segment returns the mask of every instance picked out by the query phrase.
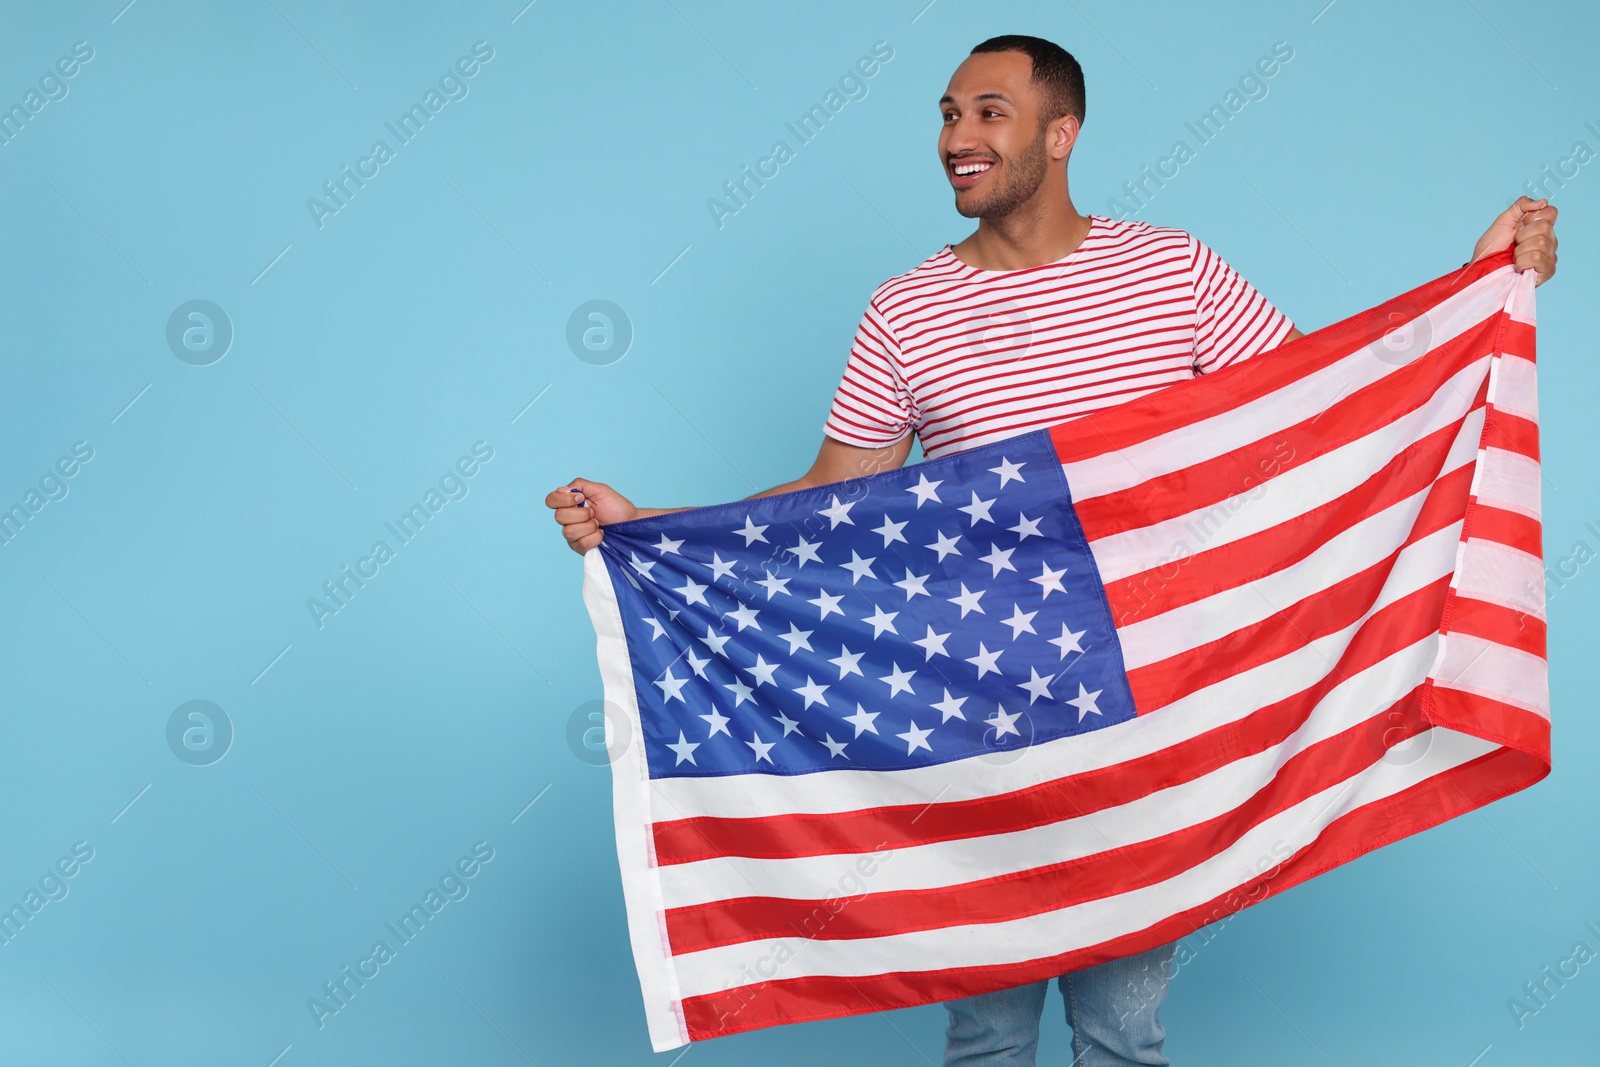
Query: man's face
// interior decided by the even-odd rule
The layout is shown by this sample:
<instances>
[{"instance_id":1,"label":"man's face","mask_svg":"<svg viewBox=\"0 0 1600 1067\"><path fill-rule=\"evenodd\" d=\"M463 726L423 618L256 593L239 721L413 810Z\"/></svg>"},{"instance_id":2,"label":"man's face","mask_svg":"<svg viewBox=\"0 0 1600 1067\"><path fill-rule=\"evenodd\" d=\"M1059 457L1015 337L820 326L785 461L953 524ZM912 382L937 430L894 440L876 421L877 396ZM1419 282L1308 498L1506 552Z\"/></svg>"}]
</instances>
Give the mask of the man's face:
<instances>
[{"instance_id":1,"label":"man's face","mask_svg":"<svg viewBox=\"0 0 1600 1067\"><path fill-rule=\"evenodd\" d=\"M1038 191L1051 164L1039 120L1039 92L1031 83L1031 59L1023 52L971 54L956 70L940 103L943 124L938 143L939 156L956 195L956 208L963 216L997 218L1008 215Z\"/></svg>"}]
</instances>

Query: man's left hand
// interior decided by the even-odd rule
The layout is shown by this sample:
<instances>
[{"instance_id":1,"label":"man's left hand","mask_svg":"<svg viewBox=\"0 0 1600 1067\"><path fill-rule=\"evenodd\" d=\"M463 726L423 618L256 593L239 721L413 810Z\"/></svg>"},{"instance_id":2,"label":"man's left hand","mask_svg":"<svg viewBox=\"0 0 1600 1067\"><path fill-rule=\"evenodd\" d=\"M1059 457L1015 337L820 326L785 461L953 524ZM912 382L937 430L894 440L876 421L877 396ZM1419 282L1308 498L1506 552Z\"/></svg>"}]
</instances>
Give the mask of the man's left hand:
<instances>
[{"instance_id":1,"label":"man's left hand","mask_svg":"<svg viewBox=\"0 0 1600 1067\"><path fill-rule=\"evenodd\" d=\"M1536 286L1546 281L1555 273L1557 240L1553 229L1559 211L1546 200L1522 196L1497 217L1475 246L1471 261L1512 247L1514 269L1520 272L1531 268L1537 272Z\"/></svg>"}]
</instances>

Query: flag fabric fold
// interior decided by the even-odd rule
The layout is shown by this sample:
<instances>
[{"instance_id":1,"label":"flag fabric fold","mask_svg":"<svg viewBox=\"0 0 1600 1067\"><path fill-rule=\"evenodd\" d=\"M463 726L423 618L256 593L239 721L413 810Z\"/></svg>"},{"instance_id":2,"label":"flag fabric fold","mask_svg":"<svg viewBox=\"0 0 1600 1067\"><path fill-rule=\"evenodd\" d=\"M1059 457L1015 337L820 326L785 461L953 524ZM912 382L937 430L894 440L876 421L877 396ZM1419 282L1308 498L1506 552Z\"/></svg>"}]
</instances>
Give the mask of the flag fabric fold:
<instances>
[{"instance_id":1,"label":"flag fabric fold","mask_svg":"<svg viewBox=\"0 0 1600 1067\"><path fill-rule=\"evenodd\" d=\"M633 952L655 1050L756 1028L946 1000L1035 981L1167 943L1353 858L1538 782L1550 769L1532 272L1515 273L1508 250L1270 352L1117 407L948 456L828 485L611 525L585 559L583 594L595 631L607 715L616 838Z\"/></svg>"}]
</instances>

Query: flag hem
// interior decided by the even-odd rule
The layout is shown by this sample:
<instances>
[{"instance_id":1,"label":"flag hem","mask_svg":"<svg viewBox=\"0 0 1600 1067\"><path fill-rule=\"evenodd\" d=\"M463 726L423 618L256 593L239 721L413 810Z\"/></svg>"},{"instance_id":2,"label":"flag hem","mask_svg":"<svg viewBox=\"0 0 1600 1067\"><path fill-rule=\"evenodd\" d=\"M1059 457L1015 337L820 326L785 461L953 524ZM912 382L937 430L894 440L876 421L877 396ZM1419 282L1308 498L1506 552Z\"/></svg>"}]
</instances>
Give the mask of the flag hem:
<instances>
[{"instance_id":1,"label":"flag hem","mask_svg":"<svg viewBox=\"0 0 1600 1067\"><path fill-rule=\"evenodd\" d=\"M689 1043L676 972L669 957L664 924L664 900L650 835L650 785L644 750L643 731L621 614L612 580L598 547L584 552L583 595L596 635L603 696L607 714L620 714L628 728L621 752L611 754L613 817L630 943L644 1001L647 1025L653 1051L664 1052Z\"/></svg>"}]
</instances>

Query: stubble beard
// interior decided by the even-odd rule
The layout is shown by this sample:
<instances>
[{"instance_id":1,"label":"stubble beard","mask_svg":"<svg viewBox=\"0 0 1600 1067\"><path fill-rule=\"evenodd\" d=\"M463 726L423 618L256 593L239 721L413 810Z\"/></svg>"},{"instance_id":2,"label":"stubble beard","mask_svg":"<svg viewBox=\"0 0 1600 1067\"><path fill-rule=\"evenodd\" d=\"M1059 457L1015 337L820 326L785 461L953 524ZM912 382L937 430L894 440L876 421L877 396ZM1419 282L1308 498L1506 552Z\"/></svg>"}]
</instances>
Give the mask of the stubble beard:
<instances>
[{"instance_id":1,"label":"stubble beard","mask_svg":"<svg viewBox=\"0 0 1600 1067\"><path fill-rule=\"evenodd\" d=\"M958 196L956 205L959 213L968 218L1000 219L1009 215L1029 200L1044 182L1049 166L1044 134L1043 129L1023 153L1008 164L1006 180L985 199L963 206Z\"/></svg>"}]
</instances>

